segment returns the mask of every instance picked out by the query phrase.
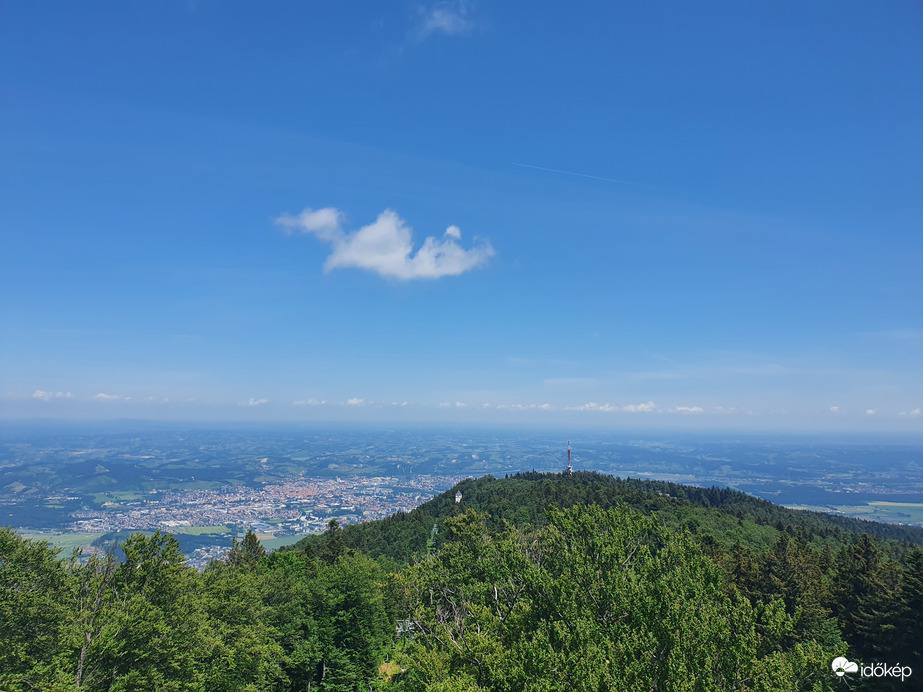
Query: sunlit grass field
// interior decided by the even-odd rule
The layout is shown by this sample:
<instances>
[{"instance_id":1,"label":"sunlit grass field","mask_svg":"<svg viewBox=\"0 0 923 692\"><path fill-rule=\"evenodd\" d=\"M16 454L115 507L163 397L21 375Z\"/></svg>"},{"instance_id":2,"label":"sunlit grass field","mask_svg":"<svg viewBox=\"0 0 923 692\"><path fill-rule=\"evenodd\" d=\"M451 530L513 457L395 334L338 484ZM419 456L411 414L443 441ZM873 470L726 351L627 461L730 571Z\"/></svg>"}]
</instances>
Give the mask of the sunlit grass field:
<instances>
[{"instance_id":1,"label":"sunlit grass field","mask_svg":"<svg viewBox=\"0 0 923 692\"><path fill-rule=\"evenodd\" d=\"M62 551L61 556L66 557L74 548L87 547L95 540L104 534L100 533L69 532L63 533L24 532L20 534L23 538L46 541L56 548L58 548Z\"/></svg>"}]
</instances>

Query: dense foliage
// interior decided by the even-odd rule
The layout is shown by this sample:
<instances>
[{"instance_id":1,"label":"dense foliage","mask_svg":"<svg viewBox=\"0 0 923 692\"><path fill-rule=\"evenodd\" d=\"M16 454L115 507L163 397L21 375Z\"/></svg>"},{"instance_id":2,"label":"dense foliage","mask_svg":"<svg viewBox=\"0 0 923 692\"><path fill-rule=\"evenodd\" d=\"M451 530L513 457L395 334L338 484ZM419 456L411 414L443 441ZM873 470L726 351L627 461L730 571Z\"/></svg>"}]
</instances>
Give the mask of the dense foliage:
<instances>
[{"instance_id":1,"label":"dense foliage","mask_svg":"<svg viewBox=\"0 0 923 692\"><path fill-rule=\"evenodd\" d=\"M838 548L851 543L857 535L870 534L880 548L892 554L901 550L897 543L923 546L923 529L785 508L736 490L692 487L667 482L613 477L591 472L578 472L568 477L560 474L529 472L498 479L488 476L467 480L408 513L398 513L383 520L347 526L344 533L345 545L373 556L386 556L405 564L428 550L434 525L440 528L445 520L468 508L490 515L491 528L498 528L504 520L517 525L542 525L548 508L593 505L608 508L624 505L645 514L655 514L670 527L709 536L728 548L738 541L751 548L764 549L773 545L783 530L792 535L800 532L816 547ZM298 550L318 543L319 537L308 537L293 547ZM462 504L455 504L455 491L462 492ZM443 539L437 532L436 546Z\"/></svg>"},{"instance_id":2,"label":"dense foliage","mask_svg":"<svg viewBox=\"0 0 923 692\"><path fill-rule=\"evenodd\" d=\"M587 475L571 479L537 474L462 483L463 502L455 504L455 488L415 513L344 530L332 520L325 534L294 549L266 554L252 532L201 573L186 566L176 540L168 534L133 534L115 554L63 559L44 542L25 540L9 529L0 530L0 690L268 690L446 692L485 690L834 690L830 661L841 654L860 661L905 662L923 674L923 549L842 529L817 518L751 502L729 491L703 491L699 498L680 497L677 488ZM361 542L377 559L356 548Z\"/></svg>"},{"instance_id":3,"label":"dense foliage","mask_svg":"<svg viewBox=\"0 0 923 692\"><path fill-rule=\"evenodd\" d=\"M59 560L45 543L24 540L8 529L0 530L0 689L9 690L356 690L373 677L392 642L394 614L388 611L384 593L388 578L378 564L361 554L343 551L314 559L295 552L266 555L252 533L233 549L226 562L215 562L201 574L185 565L174 538L168 534L134 535L122 545L123 560L92 558L85 563Z\"/></svg>"}]
</instances>

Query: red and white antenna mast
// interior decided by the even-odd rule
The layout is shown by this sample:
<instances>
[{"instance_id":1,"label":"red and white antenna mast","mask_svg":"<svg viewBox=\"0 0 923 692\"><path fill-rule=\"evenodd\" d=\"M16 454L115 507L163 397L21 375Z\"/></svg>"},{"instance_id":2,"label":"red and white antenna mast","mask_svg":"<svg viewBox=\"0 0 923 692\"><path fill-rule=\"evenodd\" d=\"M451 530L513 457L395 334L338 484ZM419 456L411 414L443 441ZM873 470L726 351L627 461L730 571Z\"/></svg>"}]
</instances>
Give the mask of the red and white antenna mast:
<instances>
[{"instance_id":1,"label":"red and white antenna mast","mask_svg":"<svg viewBox=\"0 0 923 692\"><path fill-rule=\"evenodd\" d=\"M568 440L567 453L567 467L564 472L564 475L569 476L573 474L571 459L571 444Z\"/></svg>"}]
</instances>

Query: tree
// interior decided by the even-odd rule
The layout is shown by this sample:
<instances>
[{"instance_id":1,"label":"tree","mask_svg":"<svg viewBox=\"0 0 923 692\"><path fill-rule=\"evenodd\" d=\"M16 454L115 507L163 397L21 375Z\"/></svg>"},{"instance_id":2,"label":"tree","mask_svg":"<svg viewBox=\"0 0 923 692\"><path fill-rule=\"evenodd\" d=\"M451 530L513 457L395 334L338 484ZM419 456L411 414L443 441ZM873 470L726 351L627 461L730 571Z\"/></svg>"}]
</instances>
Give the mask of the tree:
<instances>
[{"instance_id":1,"label":"tree","mask_svg":"<svg viewBox=\"0 0 923 692\"><path fill-rule=\"evenodd\" d=\"M899 629L898 648L903 660L919 660L923 653L923 549L917 548L908 553L903 573L902 598L902 610Z\"/></svg>"},{"instance_id":2,"label":"tree","mask_svg":"<svg viewBox=\"0 0 923 692\"><path fill-rule=\"evenodd\" d=\"M342 555L331 564L321 563L317 573L317 587L313 611L317 625L322 654L316 682L332 686L334 680L338 686L349 684L365 686L374 676L394 633L394 623L387 617L383 591L384 575L379 565L363 554L350 552Z\"/></svg>"},{"instance_id":3,"label":"tree","mask_svg":"<svg viewBox=\"0 0 923 692\"><path fill-rule=\"evenodd\" d=\"M209 628L196 587L196 572L186 565L178 543L172 535L157 531L149 537L141 533L132 534L121 546L125 559L115 570L112 577L113 597L100 617L103 623L84 655L83 678L96 688L110 690L147 689L193 689L201 684L201 661L214 638Z\"/></svg>"},{"instance_id":4,"label":"tree","mask_svg":"<svg viewBox=\"0 0 923 692\"><path fill-rule=\"evenodd\" d=\"M854 545L843 549L839 557L834 586L836 613L846 639L858 657L870 657L889 653L896 637L899 633L901 572L899 565L893 561L885 558L868 535L862 535Z\"/></svg>"},{"instance_id":5,"label":"tree","mask_svg":"<svg viewBox=\"0 0 923 692\"><path fill-rule=\"evenodd\" d=\"M74 581L63 560L58 559L59 551L49 546L48 542L23 539L10 528L0 528L0 688L7 690L52 689L63 688L66 683L64 652L60 643L67 640L68 625L72 616L71 603Z\"/></svg>"},{"instance_id":6,"label":"tree","mask_svg":"<svg viewBox=\"0 0 923 692\"><path fill-rule=\"evenodd\" d=\"M78 582L76 598L76 614L74 625L79 641L79 652L76 665L75 680L78 689L82 687L91 676L86 675L89 669L88 660L90 649L102 632L116 594L112 585L116 564L114 554L110 551L103 560L94 555L89 558L86 564L75 569Z\"/></svg>"},{"instance_id":7,"label":"tree","mask_svg":"<svg viewBox=\"0 0 923 692\"><path fill-rule=\"evenodd\" d=\"M347 552L347 548L343 534L343 530L337 519L333 518L329 520L326 531L324 533L323 543L319 554L322 560L328 564L332 564L342 555Z\"/></svg>"},{"instance_id":8,"label":"tree","mask_svg":"<svg viewBox=\"0 0 923 692\"><path fill-rule=\"evenodd\" d=\"M209 626L202 633L208 637L207 646L200 647L201 667L200 679L203 689L219 691L273 689L289 681L283 669L284 653L275 624L275 609L267 603L269 594L275 587L266 570L250 561L235 565L215 561L202 575L197 575L200 583L197 599L202 615Z\"/></svg>"},{"instance_id":9,"label":"tree","mask_svg":"<svg viewBox=\"0 0 923 692\"><path fill-rule=\"evenodd\" d=\"M256 535L252 530L248 530L242 542L238 542L236 538L232 538L232 547L228 555L227 562L231 565L241 567L252 568L256 566L262 558L266 556L266 552Z\"/></svg>"}]
</instances>

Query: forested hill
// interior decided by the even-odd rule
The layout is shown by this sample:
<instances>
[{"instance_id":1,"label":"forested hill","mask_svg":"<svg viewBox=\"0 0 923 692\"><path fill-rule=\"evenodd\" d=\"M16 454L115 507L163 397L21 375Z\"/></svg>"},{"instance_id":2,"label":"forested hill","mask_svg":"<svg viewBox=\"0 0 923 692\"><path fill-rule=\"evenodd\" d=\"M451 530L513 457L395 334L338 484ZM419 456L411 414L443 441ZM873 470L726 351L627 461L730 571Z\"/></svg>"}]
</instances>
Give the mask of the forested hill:
<instances>
[{"instance_id":1,"label":"forested hill","mask_svg":"<svg viewBox=\"0 0 923 692\"><path fill-rule=\"evenodd\" d=\"M591 472L576 472L571 476L533 471L500 478L489 476L466 480L408 513L399 513L385 519L345 527L344 535L347 546L374 556L386 556L403 563L440 545L442 538L441 528L445 520L469 509L488 514L493 528L498 528L505 520L517 526L544 524L547 509L587 505L609 508L622 504L649 515L654 513L667 527L687 529L709 541L728 547L739 541L745 546L760 550L773 546L782 531L794 536L799 533L814 546L837 548L852 542L857 535L870 534L887 552L900 551L899 543L923 546L923 529L855 519L822 513L788 509L736 490L692 487L668 482L614 477ZM319 545L320 538L312 536L304 539L290 548L301 549ZM461 492L461 501L456 503L456 492Z\"/></svg>"}]
</instances>

